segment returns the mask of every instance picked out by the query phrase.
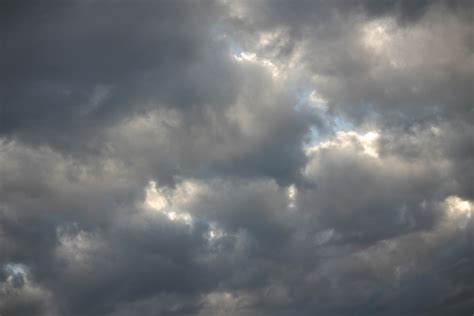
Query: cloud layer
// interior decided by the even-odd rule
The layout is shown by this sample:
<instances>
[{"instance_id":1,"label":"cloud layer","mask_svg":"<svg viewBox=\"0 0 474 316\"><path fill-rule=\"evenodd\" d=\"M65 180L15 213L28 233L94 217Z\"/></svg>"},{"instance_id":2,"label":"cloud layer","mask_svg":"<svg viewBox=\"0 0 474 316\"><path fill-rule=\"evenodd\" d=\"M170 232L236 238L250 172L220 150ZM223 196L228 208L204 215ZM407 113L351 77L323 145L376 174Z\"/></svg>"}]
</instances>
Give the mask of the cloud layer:
<instances>
[{"instance_id":1,"label":"cloud layer","mask_svg":"<svg viewBox=\"0 0 474 316\"><path fill-rule=\"evenodd\" d=\"M2 49L0 134L0 315L94 316L155 315L466 315L473 312L474 152L473 104L474 38L471 1L199 1L82 1L29 3L5 0L0 4Z\"/></svg>"}]
</instances>

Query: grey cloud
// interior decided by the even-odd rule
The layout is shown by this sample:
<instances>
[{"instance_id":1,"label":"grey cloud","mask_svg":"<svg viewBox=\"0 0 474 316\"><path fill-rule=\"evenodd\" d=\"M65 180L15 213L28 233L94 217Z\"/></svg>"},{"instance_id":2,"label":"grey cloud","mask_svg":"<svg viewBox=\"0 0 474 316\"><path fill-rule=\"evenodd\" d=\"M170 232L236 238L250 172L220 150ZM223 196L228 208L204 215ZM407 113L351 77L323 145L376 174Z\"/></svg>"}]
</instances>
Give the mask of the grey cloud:
<instances>
[{"instance_id":1,"label":"grey cloud","mask_svg":"<svg viewBox=\"0 0 474 316\"><path fill-rule=\"evenodd\" d=\"M195 315L206 310L217 313L221 310L236 314L311 314L318 311L338 315L355 309L365 313L395 315L400 309L409 313L428 310L433 296L440 305L437 311L462 310L470 305L464 300L454 305L449 304L449 298L469 289L469 258L465 256L469 248L469 226L462 228L462 217L445 220L442 204L427 204L426 217L418 217L412 226L390 221L401 204L397 198L419 202L414 192L421 184L429 201L437 188L422 182L437 180L432 178L412 180L425 175L423 170L414 174L385 171L394 166L390 159L380 162L381 166L369 172L362 160L364 153L356 147L352 149L332 149L333 155L312 156L309 170L316 159L324 165L323 170L343 170L349 179L364 174L387 183L412 182L412 189L390 184L391 195L385 195L382 209L376 209L382 186L378 181L364 181L365 190L373 193L373 198L339 199L340 209L327 209L334 197L323 193L331 181L339 181L337 177L314 175L322 181L313 189L298 187L296 208L289 207L288 189L268 180L251 181L242 179L189 180L191 184L180 183L175 187L159 187L165 194L171 210L179 214L189 212L194 220L192 226L171 219L159 209L162 202L158 199L155 209L145 210L141 204L149 198L145 193L137 195L122 207L107 201L113 212L91 200L77 200L76 210L41 209L40 214L33 216L34 208L10 199L8 209L2 211L2 253L7 255L8 261L25 263L35 276L35 282L54 295L53 304L60 314L121 315L126 313ZM68 169L61 169L60 160L55 163L57 178L62 180L63 191L68 185ZM58 189L53 187L41 193L43 204L58 195ZM415 303L407 292L417 293L421 281L429 288ZM117 170L103 169L100 179L118 179ZM347 192L360 192L360 181L346 181ZM371 224L360 220L366 212L375 215L378 222ZM90 192L101 191L101 183L89 180ZM415 202L414 209L407 208L407 216L418 216L420 206ZM130 182L129 192L146 185ZM365 235L363 240L353 233L354 229ZM335 215L348 209L344 214L344 222ZM366 207L356 208L362 201L366 201ZM340 168L347 162L352 168ZM9 305L2 305L2 311L7 311ZM215 231L215 239L211 238L210 231ZM338 163L335 154L342 155ZM436 222L431 220L439 212ZM21 303L18 310L28 305Z\"/></svg>"},{"instance_id":2,"label":"grey cloud","mask_svg":"<svg viewBox=\"0 0 474 316\"><path fill-rule=\"evenodd\" d=\"M268 74L260 74L261 67L252 67L242 74L245 81L234 103L217 107L210 105L203 105L185 113L173 110L149 111L145 116L141 115L125 120L123 124L113 127L106 131L106 137L111 151L139 170L150 172L163 181L172 182L174 175L204 177L217 174L237 174L251 176L266 176L273 177L284 183L298 180L300 168L304 165L306 158L301 147L311 124L318 120L317 114L310 109L294 110L292 106L296 101L294 97L280 91L280 88L269 81ZM150 155L156 158L150 160Z\"/></svg>"},{"instance_id":3,"label":"grey cloud","mask_svg":"<svg viewBox=\"0 0 474 316\"><path fill-rule=\"evenodd\" d=\"M298 66L288 71L296 77L301 77L302 85L317 91L328 103L332 114L341 115L354 122L381 121L383 125L400 125L450 115L453 108L469 117L472 116L472 27L472 19L467 12L472 12L471 4L436 2L393 1L371 2L343 2L332 5L325 3L298 1L300 2L275 4L260 2L244 7L242 16L236 17L229 23L242 26L244 31L235 32L234 36L242 41L244 49L266 56L271 56L284 64L297 60ZM418 6L425 13L409 24L398 23L396 11L405 6ZM381 14L364 14L358 7L365 7ZM275 37L260 42L267 34Z\"/></svg>"},{"instance_id":4,"label":"grey cloud","mask_svg":"<svg viewBox=\"0 0 474 316\"><path fill-rule=\"evenodd\" d=\"M208 67L196 77L192 70L212 49L208 33L209 19L216 10L211 2L202 2L196 5L170 2L153 3L144 1L138 4L123 2L84 2L29 4L18 4L14 14L8 12L2 28L4 41L3 60L10 60L3 71L2 88L3 103L2 114L2 130L5 135L13 134L45 143L57 142L62 145L81 137L81 133L91 129L95 130L117 118L125 116L143 108L148 103L164 103L192 105L190 99L197 104L213 100L194 100L201 94L198 80L213 72L212 67ZM225 88L225 81L219 80L222 89L209 97L214 98L233 87ZM175 83L179 81L181 89L177 95ZM227 67L219 62L215 68ZM233 96L225 94L225 100Z\"/></svg>"},{"instance_id":5,"label":"grey cloud","mask_svg":"<svg viewBox=\"0 0 474 316\"><path fill-rule=\"evenodd\" d=\"M2 68L0 94L0 315L94 316L157 315L459 315L472 312L472 237L474 208L472 118L472 3L468 1L222 1L187 2L165 1L86 1L29 3L4 1L1 5Z\"/></svg>"},{"instance_id":6,"label":"grey cloud","mask_svg":"<svg viewBox=\"0 0 474 316\"><path fill-rule=\"evenodd\" d=\"M433 206L425 204L437 199L435 191L440 190L440 184L444 181L442 172L431 166L422 167L388 160L382 163L367 157L361 157L356 153L349 151L340 151L322 150L318 163L318 171L314 173L314 179L318 181L315 189L308 192L304 202L313 212L317 212L317 217L324 225L341 231L344 242L370 242L374 239L384 239L413 230L429 228L436 221L437 213L428 209ZM338 191L337 197L330 193Z\"/></svg>"},{"instance_id":7,"label":"grey cloud","mask_svg":"<svg viewBox=\"0 0 474 316\"><path fill-rule=\"evenodd\" d=\"M123 147L120 139L117 146L107 138L108 131L128 120L169 110L178 118L178 124L162 121L168 127L162 131L168 134L167 142L180 140L170 148L146 145L148 152L159 151L160 177L170 183L176 174L212 173L216 168L223 172L256 173L280 178L287 182L298 177L298 171L305 159L300 146L310 125L317 120L317 116L308 110L299 113L292 110L295 99L273 84L267 72L259 65L240 66L224 41L212 33L215 27L212 23L224 10L219 4L208 1L192 4L165 2L152 3L145 1L135 5L125 2L74 2L58 5L19 5L4 23L5 42L4 59L13 61L5 65L1 125L2 134L6 137L37 145L46 145L73 156L108 155L107 148ZM135 146L123 149L129 152ZM269 156L282 158L269 160ZM193 137L199 137L196 145Z\"/></svg>"}]
</instances>

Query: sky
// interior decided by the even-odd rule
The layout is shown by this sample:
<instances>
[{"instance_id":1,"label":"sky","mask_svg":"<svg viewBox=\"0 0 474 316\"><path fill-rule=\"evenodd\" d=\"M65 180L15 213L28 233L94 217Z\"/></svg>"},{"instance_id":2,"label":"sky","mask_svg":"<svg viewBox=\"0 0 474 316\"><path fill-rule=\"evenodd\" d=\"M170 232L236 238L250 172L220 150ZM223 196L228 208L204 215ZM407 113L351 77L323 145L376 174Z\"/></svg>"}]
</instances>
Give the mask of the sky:
<instances>
[{"instance_id":1,"label":"sky","mask_svg":"<svg viewBox=\"0 0 474 316\"><path fill-rule=\"evenodd\" d=\"M378 316L471 315L474 311L474 34L472 1L350 0L236 0L122 0L18 1L4 0L0 2L0 306L1 316L208 316Z\"/></svg>"}]
</instances>

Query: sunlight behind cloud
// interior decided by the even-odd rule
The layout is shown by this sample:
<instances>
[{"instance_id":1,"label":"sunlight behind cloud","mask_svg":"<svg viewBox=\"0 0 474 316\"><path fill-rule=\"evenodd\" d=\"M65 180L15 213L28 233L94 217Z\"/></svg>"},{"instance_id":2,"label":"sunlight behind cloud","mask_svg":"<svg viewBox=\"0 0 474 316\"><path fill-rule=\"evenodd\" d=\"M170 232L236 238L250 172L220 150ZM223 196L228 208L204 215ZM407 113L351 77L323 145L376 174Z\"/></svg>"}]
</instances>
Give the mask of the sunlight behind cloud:
<instances>
[{"instance_id":1,"label":"sunlight behind cloud","mask_svg":"<svg viewBox=\"0 0 474 316\"><path fill-rule=\"evenodd\" d=\"M192 198L199 190L198 185L188 181L182 183L175 189L159 187L155 181L150 181L146 189L146 196L144 204L146 209L161 213L167 216L170 221L180 222L190 226L193 222L193 219L190 213L184 211L186 205Z\"/></svg>"}]
</instances>

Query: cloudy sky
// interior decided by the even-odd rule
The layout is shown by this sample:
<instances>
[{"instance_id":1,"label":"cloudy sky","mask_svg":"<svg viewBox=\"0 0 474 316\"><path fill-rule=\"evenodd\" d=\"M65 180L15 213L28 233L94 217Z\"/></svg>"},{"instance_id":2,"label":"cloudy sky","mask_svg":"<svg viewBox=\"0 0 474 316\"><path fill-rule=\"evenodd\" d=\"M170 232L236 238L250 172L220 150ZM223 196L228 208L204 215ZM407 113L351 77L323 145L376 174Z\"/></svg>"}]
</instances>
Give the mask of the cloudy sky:
<instances>
[{"instance_id":1,"label":"cloudy sky","mask_svg":"<svg viewBox=\"0 0 474 316\"><path fill-rule=\"evenodd\" d=\"M36 1L0 1L0 315L7 316L156 316L160 315L275 316L376 316L471 315L474 311L474 109L473 101L474 53L473 1L282 0Z\"/></svg>"}]
</instances>

